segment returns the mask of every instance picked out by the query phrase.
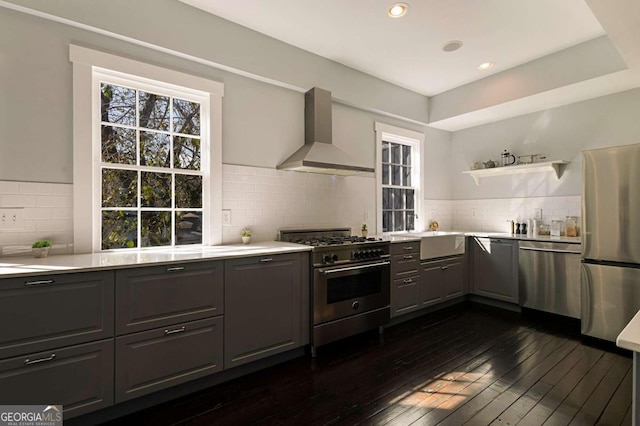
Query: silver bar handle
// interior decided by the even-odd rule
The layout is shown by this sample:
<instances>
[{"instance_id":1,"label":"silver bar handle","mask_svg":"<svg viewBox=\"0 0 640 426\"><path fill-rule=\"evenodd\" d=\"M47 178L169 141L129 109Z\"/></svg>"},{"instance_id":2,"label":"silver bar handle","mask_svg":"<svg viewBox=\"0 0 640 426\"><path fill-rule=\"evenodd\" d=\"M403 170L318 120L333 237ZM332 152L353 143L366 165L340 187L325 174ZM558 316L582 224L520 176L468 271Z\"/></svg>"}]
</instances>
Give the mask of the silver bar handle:
<instances>
[{"instance_id":1,"label":"silver bar handle","mask_svg":"<svg viewBox=\"0 0 640 426\"><path fill-rule=\"evenodd\" d=\"M272 262L273 260L273 258L264 258L259 261L265 263L269 262Z\"/></svg>"},{"instance_id":2,"label":"silver bar handle","mask_svg":"<svg viewBox=\"0 0 640 426\"><path fill-rule=\"evenodd\" d=\"M415 282L412 280L414 279L408 278L406 279L405 280L404 278L403 283L408 284Z\"/></svg>"},{"instance_id":3,"label":"silver bar handle","mask_svg":"<svg viewBox=\"0 0 640 426\"><path fill-rule=\"evenodd\" d=\"M56 356L55 353L52 353L49 357L31 360L32 359L25 359L24 364L26 365L30 365L54 360Z\"/></svg>"},{"instance_id":4,"label":"silver bar handle","mask_svg":"<svg viewBox=\"0 0 640 426\"><path fill-rule=\"evenodd\" d=\"M181 266L179 267L170 267L166 268L167 273L168 272L173 272L182 271L186 268Z\"/></svg>"},{"instance_id":5,"label":"silver bar handle","mask_svg":"<svg viewBox=\"0 0 640 426\"><path fill-rule=\"evenodd\" d=\"M51 284L55 282L54 280L39 280L37 281L29 281L25 282L25 286L33 286L40 285Z\"/></svg>"},{"instance_id":6,"label":"silver bar handle","mask_svg":"<svg viewBox=\"0 0 640 426\"><path fill-rule=\"evenodd\" d=\"M447 265L443 266L440 268L443 270L447 270L449 266Z\"/></svg>"},{"instance_id":7,"label":"silver bar handle","mask_svg":"<svg viewBox=\"0 0 640 426\"><path fill-rule=\"evenodd\" d=\"M403 250L408 251L412 251L413 249L413 247L411 246L405 246L404 245Z\"/></svg>"},{"instance_id":8,"label":"silver bar handle","mask_svg":"<svg viewBox=\"0 0 640 426\"><path fill-rule=\"evenodd\" d=\"M385 262L380 262L372 264L360 265L356 266L325 270L321 271L322 274L325 275L342 272L357 270L361 270L388 265L391 263L388 261L383 261Z\"/></svg>"},{"instance_id":9,"label":"silver bar handle","mask_svg":"<svg viewBox=\"0 0 640 426\"><path fill-rule=\"evenodd\" d=\"M581 252L579 251L564 250L558 249L537 248L530 247L519 247L520 250L536 251L543 252L561 253L576 254L581 254Z\"/></svg>"},{"instance_id":10,"label":"silver bar handle","mask_svg":"<svg viewBox=\"0 0 640 426\"><path fill-rule=\"evenodd\" d=\"M167 335L184 332L186 330L186 326L182 326L182 327L175 329L171 330L167 329L164 330L164 334Z\"/></svg>"},{"instance_id":11,"label":"silver bar handle","mask_svg":"<svg viewBox=\"0 0 640 426\"><path fill-rule=\"evenodd\" d=\"M413 259L413 255L404 255L403 258L406 259Z\"/></svg>"}]
</instances>

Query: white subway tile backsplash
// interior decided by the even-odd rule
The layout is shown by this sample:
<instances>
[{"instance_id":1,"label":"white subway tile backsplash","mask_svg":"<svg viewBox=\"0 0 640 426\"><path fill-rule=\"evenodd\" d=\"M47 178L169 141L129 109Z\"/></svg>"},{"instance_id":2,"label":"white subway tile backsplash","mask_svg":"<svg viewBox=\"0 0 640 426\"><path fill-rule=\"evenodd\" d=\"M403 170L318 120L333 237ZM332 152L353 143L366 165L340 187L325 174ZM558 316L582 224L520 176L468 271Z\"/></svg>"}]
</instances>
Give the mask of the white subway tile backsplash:
<instances>
[{"instance_id":1,"label":"white subway tile backsplash","mask_svg":"<svg viewBox=\"0 0 640 426\"><path fill-rule=\"evenodd\" d=\"M66 196L56 195L58 196L51 195L49 196L45 195L36 196L36 207L66 207L71 208L73 207L72 200L72 196Z\"/></svg>"},{"instance_id":2,"label":"white subway tile backsplash","mask_svg":"<svg viewBox=\"0 0 640 426\"><path fill-rule=\"evenodd\" d=\"M0 194L0 207L36 207L36 196L32 195L3 194Z\"/></svg>"},{"instance_id":3,"label":"white subway tile backsplash","mask_svg":"<svg viewBox=\"0 0 640 426\"><path fill-rule=\"evenodd\" d=\"M8 181L0 181L0 194L18 194L19 183L18 182Z\"/></svg>"},{"instance_id":4,"label":"white subway tile backsplash","mask_svg":"<svg viewBox=\"0 0 640 426\"><path fill-rule=\"evenodd\" d=\"M31 244L35 241L41 239L50 239L54 246L52 253L64 254L72 252L73 230L72 195L73 188L71 184L21 182L0 181L0 207L22 207L24 216L23 227L17 230L8 230L0 231L0 256L7 255L22 255L30 253Z\"/></svg>"},{"instance_id":5,"label":"white subway tile backsplash","mask_svg":"<svg viewBox=\"0 0 640 426\"><path fill-rule=\"evenodd\" d=\"M46 195L51 194L53 184L44 183L24 182L19 182L19 193L22 194Z\"/></svg>"},{"instance_id":6,"label":"white subway tile backsplash","mask_svg":"<svg viewBox=\"0 0 640 426\"><path fill-rule=\"evenodd\" d=\"M476 231L504 232L510 229L510 220L523 222L533 217L533 209L542 208L542 221L548 223L555 219L565 219L567 215L581 216L581 196L560 196L558 197L543 197L500 199L458 200L451 200L453 208L452 220L454 229Z\"/></svg>"}]
</instances>

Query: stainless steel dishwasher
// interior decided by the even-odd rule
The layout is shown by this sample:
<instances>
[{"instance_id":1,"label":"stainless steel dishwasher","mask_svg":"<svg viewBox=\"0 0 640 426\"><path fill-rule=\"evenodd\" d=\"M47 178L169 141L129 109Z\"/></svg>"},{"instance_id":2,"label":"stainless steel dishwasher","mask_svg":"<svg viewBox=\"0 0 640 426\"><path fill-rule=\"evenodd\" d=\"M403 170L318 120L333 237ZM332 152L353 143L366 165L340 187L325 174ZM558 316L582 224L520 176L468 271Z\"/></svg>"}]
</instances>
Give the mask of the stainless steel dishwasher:
<instances>
[{"instance_id":1,"label":"stainless steel dishwasher","mask_svg":"<svg viewBox=\"0 0 640 426\"><path fill-rule=\"evenodd\" d=\"M580 268L581 256L581 244L554 242L520 241L518 261L519 266L520 306L579 319L581 312L581 300L580 296L581 280Z\"/></svg>"}]
</instances>

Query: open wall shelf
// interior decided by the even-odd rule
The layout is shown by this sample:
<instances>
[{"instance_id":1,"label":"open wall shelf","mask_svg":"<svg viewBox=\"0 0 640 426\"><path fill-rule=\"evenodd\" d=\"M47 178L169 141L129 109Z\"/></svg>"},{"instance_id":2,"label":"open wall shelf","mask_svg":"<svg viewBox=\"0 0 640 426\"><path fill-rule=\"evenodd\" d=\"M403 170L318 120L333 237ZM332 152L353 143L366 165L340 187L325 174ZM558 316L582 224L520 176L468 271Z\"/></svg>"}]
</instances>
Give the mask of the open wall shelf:
<instances>
[{"instance_id":1,"label":"open wall shelf","mask_svg":"<svg viewBox=\"0 0 640 426\"><path fill-rule=\"evenodd\" d=\"M554 171L557 179L561 177L567 164L569 164L569 161L559 160L551 161L528 164L517 165L465 171L462 173L469 174L474 180L477 186L480 184L480 178L494 176L514 174Z\"/></svg>"}]
</instances>

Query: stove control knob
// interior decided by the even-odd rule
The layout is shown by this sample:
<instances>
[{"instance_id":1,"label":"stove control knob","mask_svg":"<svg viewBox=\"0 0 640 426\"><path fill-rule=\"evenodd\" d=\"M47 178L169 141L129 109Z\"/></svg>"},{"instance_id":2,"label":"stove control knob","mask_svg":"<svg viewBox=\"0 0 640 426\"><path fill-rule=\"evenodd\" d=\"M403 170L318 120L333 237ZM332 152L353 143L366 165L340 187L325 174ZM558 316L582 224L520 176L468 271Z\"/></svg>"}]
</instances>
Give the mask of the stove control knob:
<instances>
[{"instance_id":1,"label":"stove control knob","mask_svg":"<svg viewBox=\"0 0 640 426\"><path fill-rule=\"evenodd\" d=\"M331 257L329 255L325 255L323 259L325 263L330 263L331 261Z\"/></svg>"},{"instance_id":2,"label":"stove control knob","mask_svg":"<svg viewBox=\"0 0 640 426\"><path fill-rule=\"evenodd\" d=\"M333 262L334 260L334 262L337 261L338 261L338 255L334 254L333 254L331 258Z\"/></svg>"},{"instance_id":3,"label":"stove control knob","mask_svg":"<svg viewBox=\"0 0 640 426\"><path fill-rule=\"evenodd\" d=\"M375 253L373 251L369 250L368 252L367 250L367 257L370 258L375 256Z\"/></svg>"},{"instance_id":4,"label":"stove control knob","mask_svg":"<svg viewBox=\"0 0 640 426\"><path fill-rule=\"evenodd\" d=\"M352 303L352 307L354 310L358 310L359 308L359 303L357 300Z\"/></svg>"},{"instance_id":5,"label":"stove control knob","mask_svg":"<svg viewBox=\"0 0 640 426\"><path fill-rule=\"evenodd\" d=\"M353 256L355 259L359 259L362 258L362 253L360 252L354 252Z\"/></svg>"}]
</instances>

